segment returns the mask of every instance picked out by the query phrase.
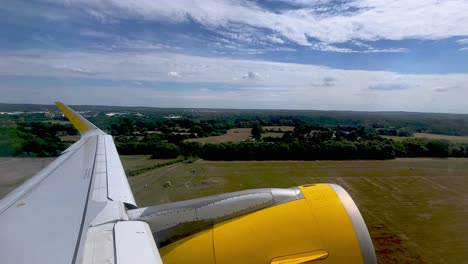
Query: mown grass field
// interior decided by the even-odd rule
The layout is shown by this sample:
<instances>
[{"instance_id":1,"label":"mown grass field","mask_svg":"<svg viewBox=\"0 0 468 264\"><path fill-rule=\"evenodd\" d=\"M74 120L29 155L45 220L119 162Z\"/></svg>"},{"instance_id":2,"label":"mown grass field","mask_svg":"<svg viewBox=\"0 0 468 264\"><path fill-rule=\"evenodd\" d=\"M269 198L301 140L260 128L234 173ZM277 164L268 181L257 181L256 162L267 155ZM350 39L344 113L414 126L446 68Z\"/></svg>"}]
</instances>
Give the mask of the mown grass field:
<instances>
[{"instance_id":1,"label":"mown grass field","mask_svg":"<svg viewBox=\"0 0 468 264\"><path fill-rule=\"evenodd\" d=\"M419 138L432 139L436 139L445 140L458 143L468 143L468 136L459 136L443 135L439 134L421 133L414 133L413 137L408 137L388 136L384 136L382 137L388 138L399 141L410 138Z\"/></svg>"},{"instance_id":2,"label":"mown grass field","mask_svg":"<svg viewBox=\"0 0 468 264\"><path fill-rule=\"evenodd\" d=\"M417 158L382 161L315 161L247 162L213 162L200 160L190 164L180 163L157 169L128 178L139 207L194 198L209 195L252 188L271 187L289 187L306 184L323 182L336 183L344 187L356 202L368 226L378 257L379 263L467 263L468 257L468 196L468 159L440 159ZM0 196L6 194L50 162L52 158L39 159L35 158L2 158L0 162ZM168 160L152 160L144 155L139 156L120 156L127 171L157 164ZM171 181L173 188L163 188L165 181Z\"/></svg>"},{"instance_id":3,"label":"mown grass field","mask_svg":"<svg viewBox=\"0 0 468 264\"><path fill-rule=\"evenodd\" d=\"M200 161L190 164L178 164L154 170L129 179L132 188L139 206L145 206L252 188L271 187L289 187L312 183L326 182L339 184L347 190L358 205L369 228L380 263L465 263L468 259L468 209L468 159L429 159L419 158L417 159L401 159L385 161L323 161L299 162L295 161L279 162L216 162ZM171 181L173 188L162 188L165 181Z\"/></svg>"},{"instance_id":4,"label":"mown grass field","mask_svg":"<svg viewBox=\"0 0 468 264\"><path fill-rule=\"evenodd\" d=\"M175 159L151 159L151 155L120 155L120 158L125 171L127 175L131 171L132 171L146 167L154 166L155 165L168 162L173 160Z\"/></svg>"}]
</instances>

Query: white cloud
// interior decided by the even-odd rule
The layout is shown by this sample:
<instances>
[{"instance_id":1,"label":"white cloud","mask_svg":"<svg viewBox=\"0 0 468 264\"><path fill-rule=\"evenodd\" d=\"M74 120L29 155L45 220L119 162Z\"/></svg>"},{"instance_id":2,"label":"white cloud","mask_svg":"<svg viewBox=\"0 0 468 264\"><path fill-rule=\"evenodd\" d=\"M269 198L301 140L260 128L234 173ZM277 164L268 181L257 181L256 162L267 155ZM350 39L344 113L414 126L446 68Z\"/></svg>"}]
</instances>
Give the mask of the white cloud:
<instances>
[{"instance_id":1,"label":"white cloud","mask_svg":"<svg viewBox=\"0 0 468 264\"><path fill-rule=\"evenodd\" d=\"M106 32L97 31L92 29L81 29L79 33L81 36L97 38L114 38L117 36Z\"/></svg>"},{"instance_id":2,"label":"white cloud","mask_svg":"<svg viewBox=\"0 0 468 264\"><path fill-rule=\"evenodd\" d=\"M93 72L89 69L83 67L77 66L72 66L65 64L61 64L63 65L57 65L51 66L54 68L58 70L62 70L67 71L74 73L83 74L92 74Z\"/></svg>"},{"instance_id":3,"label":"white cloud","mask_svg":"<svg viewBox=\"0 0 468 264\"><path fill-rule=\"evenodd\" d=\"M231 27L235 25L243 25L256 28L268 29L285 38L301 45L312 46L309 38L314 38L326 43L343 43L354 39L371 41L381 39L399 40L404 39L441 39L456 36L468 36L468 6L465 0L435 1L405 0L351 0L337 5L314 7L303 6L298 8L284 9L277 12L263 8L250 1L238 0L207 0L194 2L189 0L167 1L139 0L80 0L66 3L70 8L79 7L97 14L103 21L107 17L113 19L127 18L141 20L148 20L169 21L177 23L193 20L202 24L209 28L224 27ZM318 1L319 4L326 4L328 1ZM299 5L305 1L294 1ZM55 0L61 4L61 0Z\"/></svg>"},{"instance_id":4,"label":"white cloud","mask_svg":"<svg viewBox=\"0 0 468 264\"><path fill-rule=\"evenodd\" d=\"M146 40L142 39L131 39L124 36L109 33L86 28L80 30L79 35L86 37L111 43L102 44L98 42L91 45L92 47L97 48L104 50L178 50L183 49L180 47L167 45L159 42Z\"/></svg>"},{"instance_id":5,"label":"white cloud","mask_svg":"<svg viewBox=\"0 0 468 264\"><path fill-rule=\"evenodd\" d=\"M456 41L458 44L463 45L468 45L468 38L464 38L466 39L460 39ZM468 51L468 46L463 46L465 47L459 48L459 51Z\"/></svg>"},{"instance_id":6,"label":"white cloud","mask_svg":"<svg viewBox=\"0 0 468 264\"><path fill-rule=\"evenodd\" d=\"M368 87L369 90L384 91L404 90L409 89L409 88L410 87L406 85L401 83L379 83L381 84L372 85Z\"/></svg>"},{"instance_id":7,"label":"white cloud","mask_svg":"<svg viewBox=\"0 0 468 264\"><path fill-rule=\"evenodd\" d=\"M179 73L174 71L172 71L168 73L168 76L176 78L180 78L181 77Z\"/></svg>"},{"instance_id":8,"label":"white cloud","mask_svg":"<svg viewBox=\"0 0 468 264\"><path fill-rule=\"evenodd\" d=\"M468 105L466 100L468 93L468 74L402 74L386 71L344 70L316 65L309 65L253 60L238 60L226 58L212 58L160 52L75 52L35 50L0 53L0 75L16 76L20 78L27 76L46 76L64 79L69 77L105 80L112 80L111 87L96 88L91 99L82 97L80 103L89 103L129 105L200 107L326 109L379 110L394 110L468 113ZM52 94L41 96L52 101L58 96L66 97L72 88L64 87L44 87L4 84L0 84L0 98L5 102L35 102L38 91L42 94L53 90ZM445 93L433 87L459 87ZM160 83L172 83L170 87L176 87L179 83L184 85L177 89L164 89L165 85ZM80 81L69 80L66 86L79 85ZM103 91L111 91L113 99L107 98ZM143 82L144 86L137 85L134 81ZM119 101L119 93L126 101ZM114 84L122 80L123 86ZM219 88L210 90L210 85ZM35 89L33 93L29 89Z\"/></svg>"},{"instance_id":9,"label":"white cloud","mask_svg":"<svg viewBox=\"0 0 468 264\"><path fill-rule=\"evenodd\" d=\"M365 49L360 49L342 48L322 42L317 42L319 43L314 43L310 45L311 49L321 51L325 51L343 53L392 53L409 52L409 50L404 48L396 48L378 49L364 43L360 42L361 44L355 46L357 46Z\"/></svg>"},{"instance_id":10,"label":"white cloud","mask_svg":"<svg viewBox=\"0 0 468 264\"><path fill-rule=\"evenodd\" d=\"M283 44L285 43L284 40L275 35L269 35L271 36L266 36L266 40L267 39L272 42L275 43L279 44Z\"/></svg>"},{"instance_id":11,"label":"white cloud","mask_svg":"<svg viewBox=\"0 0 468 264\"><path fill-rule=\"evenodd\" d=\"M261 76L259 73L251 71L248 72L248 73L242 76L242 79L259 80L263 80L262 74Z\"/></svg>"},{"instance_id":12,"label":"white cloud","mask_svg":"<svg viewBox=\"0 0 468 264\"><path fill-rule=\"evenodd\" d=\"M459 86L437 86L439 87L435 87L433 90L437 92L446 92L454 90L459 88Z\"/></svg>"}]
</instances>

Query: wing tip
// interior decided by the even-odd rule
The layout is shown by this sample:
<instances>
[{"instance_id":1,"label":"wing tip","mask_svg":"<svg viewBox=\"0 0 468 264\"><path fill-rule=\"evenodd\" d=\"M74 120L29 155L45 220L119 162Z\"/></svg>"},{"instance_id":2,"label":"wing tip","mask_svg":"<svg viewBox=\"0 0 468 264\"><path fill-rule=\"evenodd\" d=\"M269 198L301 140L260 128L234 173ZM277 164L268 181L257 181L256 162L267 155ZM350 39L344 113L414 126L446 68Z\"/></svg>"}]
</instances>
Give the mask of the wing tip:
<instances>
[{"instance_id":1,"label":"wing tip","mask_svg":"<svg viewBox=\"0 0 468 264\"><path fill-rule=\"evenodd\" d=\"M98 128L94 126L94 125L79 114L77 113L68 106L62 102L60 101L56 101L55 104L67 118L80 133L82 134L85 132Z\"/></svg>"}]
</instances>

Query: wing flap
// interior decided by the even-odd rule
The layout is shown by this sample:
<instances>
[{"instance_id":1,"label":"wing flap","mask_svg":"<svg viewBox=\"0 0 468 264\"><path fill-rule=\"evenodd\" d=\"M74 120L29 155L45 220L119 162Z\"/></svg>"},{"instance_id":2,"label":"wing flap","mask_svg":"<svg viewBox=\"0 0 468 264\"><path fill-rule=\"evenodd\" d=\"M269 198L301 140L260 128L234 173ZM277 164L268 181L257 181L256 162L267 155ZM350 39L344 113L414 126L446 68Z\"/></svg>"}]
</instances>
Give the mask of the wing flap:
<instances>
[{"instance_id":1,"label":"wing flap","mask_svg":"<svg viewBox=\"0 0 468 264\"><path fill-rule=\"evenodd\" d=\"M126 206L133 209L137 207L136 203L129 185L127 179L125 172L122 165L115 145L113 141L112 136L106 134L105 139L105 146L108 181L107 182L108 198L114 201L119 201L125 203Z\"/></svg>"},{"instance_id":2,"label":"wing flap","mask_svg":"<svg viewBox=\"0 0 468 264\"><path fill-rule=\"evenodd\" d=\"M142 264L161 264L163 263L157 249L150 229L147 223L138 221L127 221L123 222L119 222L114 226L116 258L116 263L123 264L141 263Z\"/></svg>"}]
</instances>

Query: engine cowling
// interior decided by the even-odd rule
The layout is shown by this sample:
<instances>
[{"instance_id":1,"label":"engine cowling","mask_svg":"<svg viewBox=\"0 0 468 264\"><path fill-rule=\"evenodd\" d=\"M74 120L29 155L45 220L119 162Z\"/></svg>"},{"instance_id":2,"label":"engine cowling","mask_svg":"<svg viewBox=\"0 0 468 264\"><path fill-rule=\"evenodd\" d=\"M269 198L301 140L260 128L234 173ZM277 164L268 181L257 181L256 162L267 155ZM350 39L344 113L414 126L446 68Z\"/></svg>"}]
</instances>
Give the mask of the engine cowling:
<instances>
[{"instance_id":1,"label":"engine cowling","mask_svg":"<svg viewBox=\"0 0 468 264\"><path fill-rule=\"evenodd\" d=\"M303 263L311 261L322 263L376 263L376 258L371 239L363 219L353 200L343 188L334 184L312 184L295 188L295 195L283 194L272 195L271 203L245 203L235 210L227 211L232 213L226 220L226 213L222 203L225 199L209 204L220 208L211 207L212 218L197 216L197 212L202 212L200 205L194 215L189 214L192 220L184 223L178 222L166 230L162 230L153 223L158 223L158 215L167 214L168 210L153 210L153 215L144 209L131 217L153 224L152 229L157 242L158 234L167 236L168 232L177 234L177 239L166 245L160 244L160 253L164 263L276 263ZM186 218L188 208L180 205L176 207L178 213L183 213ZM231 200L227 208L235 207L236 203ZM185 230L185 237L181 236L180 230ZM185 205L191 204L190 201L184 201ZM245 205L244 210L238 210ZM255 189L250 191L255 194Z\"/></svg>"}]
</instances>

